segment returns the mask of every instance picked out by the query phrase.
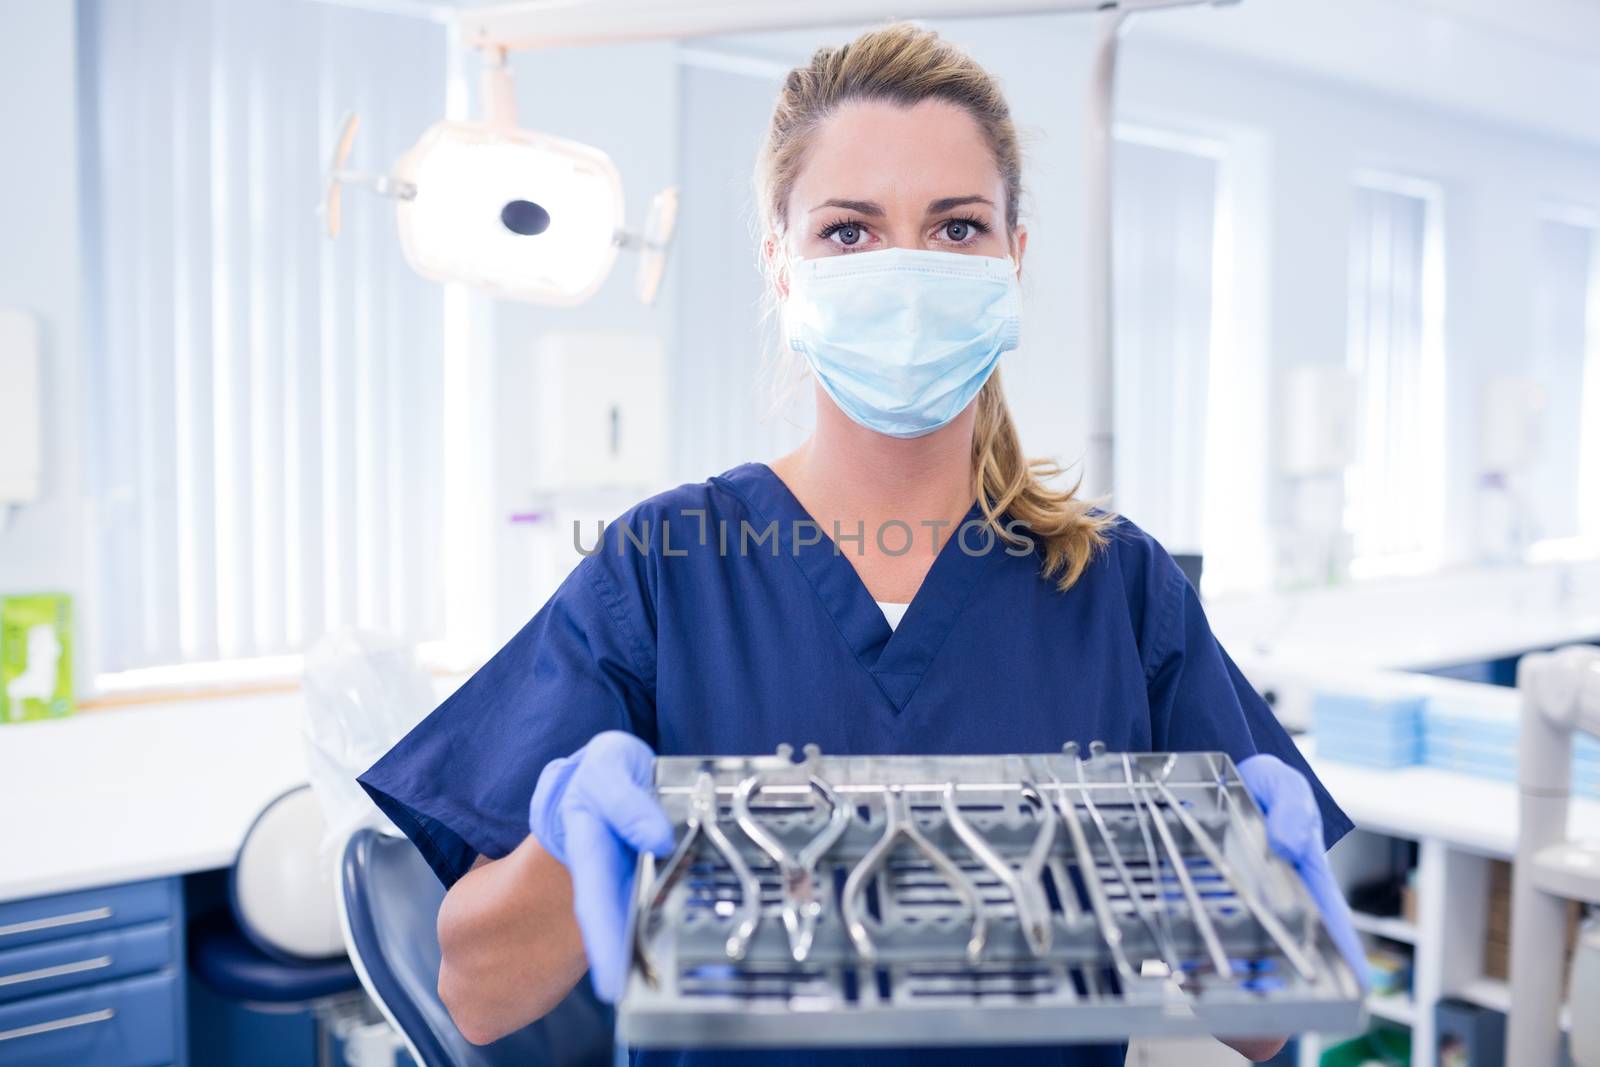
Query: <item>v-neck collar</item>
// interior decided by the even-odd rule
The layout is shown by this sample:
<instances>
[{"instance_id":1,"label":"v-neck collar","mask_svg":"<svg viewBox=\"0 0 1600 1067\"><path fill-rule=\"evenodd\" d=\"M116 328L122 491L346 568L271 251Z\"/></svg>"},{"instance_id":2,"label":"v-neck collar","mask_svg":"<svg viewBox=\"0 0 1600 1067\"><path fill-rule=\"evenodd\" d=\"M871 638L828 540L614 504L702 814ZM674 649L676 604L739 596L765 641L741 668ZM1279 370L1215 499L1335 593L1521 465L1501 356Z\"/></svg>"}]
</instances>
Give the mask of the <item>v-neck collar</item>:
<instances>
[{"instance_id":1,"label":"v-neck collar","mask_svg":"<svg viewBox=\"0 0 1600 1067\"><path fill-rule=\"evenodd\" d=\"M759 534L776 521L777 552L799 568L863 670L872 676L897 714L905 709L999 546L987 541L988 551L977 553L964 550L956 538L962 524L943 532L946 539L898 626L892 629L849 559L842 554L827 530L822 530L786 485L767 464L751 462L720 477L755 512ZM961 522L982 521L982 512L975 504ZM818 539L810 544L810 531L818 531Z\"/></svg>"}]
</instances>

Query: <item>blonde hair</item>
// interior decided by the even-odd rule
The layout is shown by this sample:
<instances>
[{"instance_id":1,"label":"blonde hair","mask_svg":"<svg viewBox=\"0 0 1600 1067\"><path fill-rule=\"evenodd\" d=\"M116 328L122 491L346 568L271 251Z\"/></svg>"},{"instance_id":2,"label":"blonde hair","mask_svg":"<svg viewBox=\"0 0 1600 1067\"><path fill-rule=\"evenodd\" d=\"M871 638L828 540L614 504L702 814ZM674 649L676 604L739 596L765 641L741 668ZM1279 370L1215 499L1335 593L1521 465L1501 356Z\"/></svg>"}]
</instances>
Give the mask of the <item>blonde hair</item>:
<instances>
[{"instance_id":1,"label":"blonde hair","mask_svg":"<svg viewBox=\"0 0 1600 1067\"><path fill-rule=\"evenodd\" d=\"M945 100L968 111L985 135L1004 183L1007 235L1013 237L1018 223L1022 162L1016 129L997 81L967 54L932 31L902 21L869 31L846 45L818 49L806 65L791 69L779 94L756 170L757 200L768 234L786 233L788 201L815 130L843 103L853 100L882 100L908 107L927 99ZM972 466L978 504L998 536L1014 544L1020 540L1005 528L1008 519L1021 522L1043 547L1042 575L1064 591L1074 585L1105 540L1113 519L1077 497L1079 483L1062 492L1046 484L1064 472L1055 462L1025 457L996 370L979 393L972 449Z\"/></svg>"}]
</instances>

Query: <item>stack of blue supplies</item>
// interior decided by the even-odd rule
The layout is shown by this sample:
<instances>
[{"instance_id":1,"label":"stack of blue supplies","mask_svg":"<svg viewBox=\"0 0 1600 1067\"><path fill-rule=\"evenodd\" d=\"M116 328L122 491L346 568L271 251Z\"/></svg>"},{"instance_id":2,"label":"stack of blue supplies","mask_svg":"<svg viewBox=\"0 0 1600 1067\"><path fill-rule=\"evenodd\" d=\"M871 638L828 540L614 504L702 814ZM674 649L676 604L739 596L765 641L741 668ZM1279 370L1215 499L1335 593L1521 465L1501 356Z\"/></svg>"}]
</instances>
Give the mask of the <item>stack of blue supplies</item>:
<instances>
[{"instance_id":1,"label":"stack of blue supplies","mask_svg":"<svg viewBox=\"0 0 1600 1067\"><path fill-rule=\"evenodd\" d=\"M1520 713L1520 701L1503 689L1486 698L1475 694L1386 694L1379 691L1318 691L1314 697L1313 715L1318 757L1375 769L1390 770L1413 765L1424 765L1455 773L1510 783L1516 782ZM1600 800L1600 740L1582 734L1574 739L1573 794Z\"/></svg>"},{"instance_id":2,"label":"stack of blue supplies","mask_svg":"<svg viewBox=\"0 0 1600 1067\"><path fill-rule=\"evenodd\" d=\"M1425 698L1417 695L1388 695L1356 692L1318 691L1314 697L1313 719L1319 757L1376 769L1394 769L1421 763L1423 748L1423 718Z\"/></svg>"},{"instance_id":3,"label":"stack of blue supplies","mask_svg":"<svg viewBox=\"0 0 1600 1067\"><path fill-rule=\"evenodd\" d=\"M1516 781L1521 708L1510 702L1490 703L1435 696L1429 699L1424 717L1423 764L1447 771L1512 783ZM1574 737L1573 794L1600 799L1600 741L1586 735Z\"/></svg>"}]
</instances>

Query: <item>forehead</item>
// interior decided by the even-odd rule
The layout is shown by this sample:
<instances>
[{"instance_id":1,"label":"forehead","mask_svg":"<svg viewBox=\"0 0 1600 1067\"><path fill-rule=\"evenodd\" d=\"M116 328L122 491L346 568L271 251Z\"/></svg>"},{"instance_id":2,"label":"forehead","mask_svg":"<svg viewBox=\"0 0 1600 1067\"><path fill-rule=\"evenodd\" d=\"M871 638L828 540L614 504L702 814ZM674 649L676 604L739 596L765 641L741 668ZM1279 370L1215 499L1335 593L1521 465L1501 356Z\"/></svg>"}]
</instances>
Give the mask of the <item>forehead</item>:
<instances>
[{"instance_id":1,"label":"forehead","mask_svg":"<svg viewBox=\"0 0 1600 1067\"><path fill-rule=\"evenodd\" d=\"M944 100L928 99L909 107L886 101L852 101L840 107L817 127L796 180L790 204L791 213L803 214L822 201L832 197L879 201L892 211L912 204L918 211L930 200L955 195L980 194L1002 203L1003 181L988 142L976 120L962 107Z\"/></svg>"}]
</instances>

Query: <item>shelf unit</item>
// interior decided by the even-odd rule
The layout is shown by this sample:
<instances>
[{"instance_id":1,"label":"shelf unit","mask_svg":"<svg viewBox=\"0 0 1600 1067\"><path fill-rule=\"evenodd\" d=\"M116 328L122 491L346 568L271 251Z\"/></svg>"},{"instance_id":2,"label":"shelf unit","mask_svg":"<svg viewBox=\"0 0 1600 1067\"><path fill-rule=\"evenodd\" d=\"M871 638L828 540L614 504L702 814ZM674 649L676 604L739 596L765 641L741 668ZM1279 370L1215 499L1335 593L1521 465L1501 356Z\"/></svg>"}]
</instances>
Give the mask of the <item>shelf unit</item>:
<instances>
[{"instance_id":1,"label":"shelf unit","mask_svg":"<svg viewBox=\"0 0 1600 1067\"><path fill-rule=\"evenodd\" d=\"M1392 771L1371 770L1318 759L1312 742L1301 742L1318 775L1360 829L1329 855L1337 876L1346 888L1372 874L1376 856L1387 858L1387 850L1369 842L1391 837L1417 844L1416 921L1362 914L1353 917L1357 929L1413 947L1413 979L1410 997L1373 997L1368 1008L1374 1021L1388 1021L1411 1029L1414 1067L1434 1067L1437 1061L1434 1012L1439 1000L1452 997L1505 1012L1511 993L1507 982L1483 975L1483 956L1488 917L1490 861L1513 859L1518 795L1515 786L1418 767ZM1573 836L1600 836L1600 803L1581 800L1572 803L1570 826ZM1317 1067L1322 1050L1352 1035L1304 1035L1300 1045L1300 1067Z\"/></svg>"},{"instance_id":2,"label":"shelf unit","mask_svg":"<svg viewBox=\"0 0 1600 1067\"><path fill-rule=\"evenodd\" d=\"M1372 1019L1406 1027L1412 1034L1413 1066L1435 1064L1435 1007L1439 1001L1482 979L1482 961L1487 915L1490 855L1462 850L1436 838L1416 838L1390 833L1383 835L1417 842L1417 922L1360 914L1354 920L1359 931L1410 945L1413 951L1411 992L1372 995L1367 1004ZM1316 1067L1324 1048L1352 1035L1305 1035L1300 1045L1300 1067ZM1360 857L1334 852L1335 871L1347 886L1367 873ZM1351 850L1360 852L1360 834L1352 836Z\"/></svg>"},{"instance_id":3,"label":"shelf unit","mask_svg":"<svg viewBox=\"0 0 1600 1067\"><path fill-rule=\"evenodd\" d=\"M1400 918L1376 916L1360 912L1352 912L1353 925L1360 932L1370 934L1406 944L1416 945L1416 928L1412 923Z\"/></svg>"},{"instance_id":4,"label":"shelf unit","mask_svg":"<svg viewBox=\"0 0 1600 1067\"><path fill-rule=\"evenodd\" d=\"M1509 983L1504 979L1480 977L1467 983L1453 992L1453 996L1477 1005L1508 1013L1510 1009L1511 992ZM1560 1018L1560 1024L1563 1031L1570 1031L1571 1025L1570 1005L1563 1007Z\"/></svg>"},{"instance_id":5,"label":"shelf unit","mask_svg":"<svg viewBox=\"0 0 1600 1067\"><path fill-rule=\"evenodd\" d=\"M1416 1006L1409 993L1372 995L1368 1000L1368 1011L1373 1018L1394 1023L1409 1028L1414 1026L1416 1018Z\"/></svg>"}]
</instances>

